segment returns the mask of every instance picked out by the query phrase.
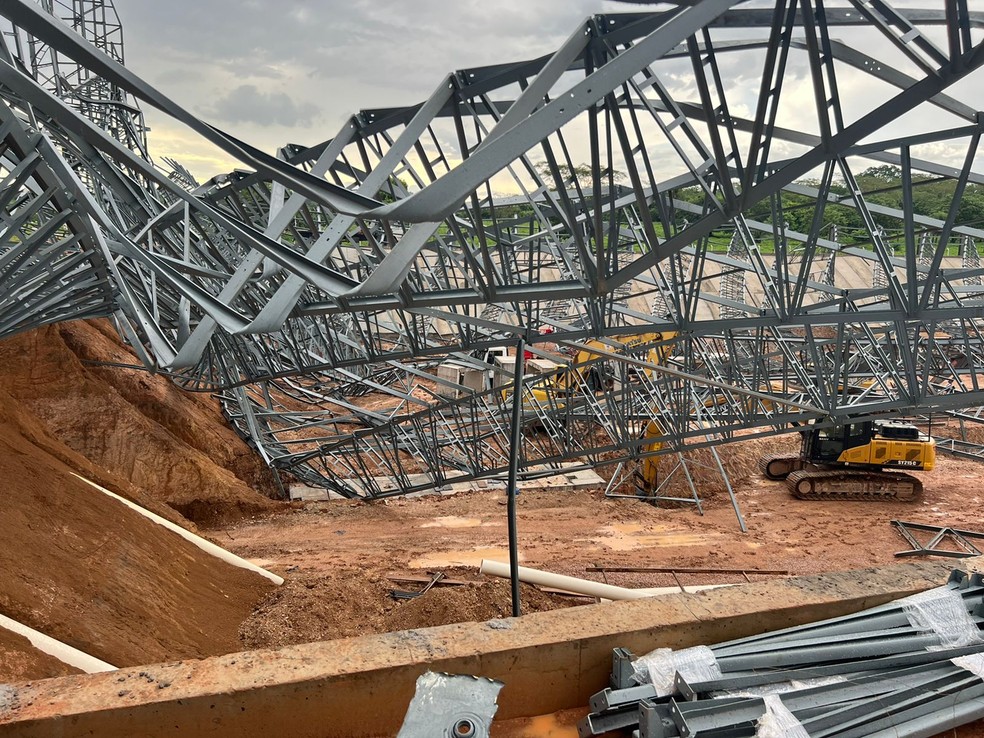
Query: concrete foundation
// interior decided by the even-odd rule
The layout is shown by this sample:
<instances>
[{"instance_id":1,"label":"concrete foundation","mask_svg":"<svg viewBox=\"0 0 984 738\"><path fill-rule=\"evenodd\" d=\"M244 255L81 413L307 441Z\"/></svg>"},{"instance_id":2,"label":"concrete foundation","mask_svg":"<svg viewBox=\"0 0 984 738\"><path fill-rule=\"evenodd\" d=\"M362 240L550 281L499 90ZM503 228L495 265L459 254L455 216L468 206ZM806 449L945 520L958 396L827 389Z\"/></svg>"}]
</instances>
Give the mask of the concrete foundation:
<instances>
[{"instance_id":1,"label":"concrete foundation","mask_svg":"<svg viewBox=\"0 0 984 738\"><path fill-rule=\"evenodd\" d=\"M640 654L658 647L681 647L713 643L854 612L945 583L954 562L933 562L773 581L644 600L611 603L529 615L522 618L441 627L127 669L111 673L61 678L0 687L0 736L24 738L95 736L102 738L142 736L255 736L288 735L297 738L395 736L413 694L416 677L427 670L483 675L504 681L497 719L537 715L585 705L590 695L607 684L612 648L622 646ZM963 570L984 572L984 556L955 563Z\"/></svg>"}]
</instances>

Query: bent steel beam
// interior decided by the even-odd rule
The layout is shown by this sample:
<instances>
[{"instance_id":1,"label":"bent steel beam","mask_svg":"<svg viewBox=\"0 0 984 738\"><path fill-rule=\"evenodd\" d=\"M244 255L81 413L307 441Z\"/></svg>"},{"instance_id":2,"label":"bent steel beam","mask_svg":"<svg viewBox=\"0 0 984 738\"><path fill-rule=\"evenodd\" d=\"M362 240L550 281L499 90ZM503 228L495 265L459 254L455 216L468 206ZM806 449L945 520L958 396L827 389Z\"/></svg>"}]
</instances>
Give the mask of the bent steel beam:
<instances>
[{"instance_id":1,"label":"bent steel beam","mask_svg":"<svg viewBox=\"0 0 984 738\"><path fill-rule=\"evenodd\" d=\"M964 408L984 404L984 290L978 240L984 237L984 174L978 168L981 118L966 91L981 75L983 14L894 8L887 4L776 0L769 8L743 9L735 0L680 1L664 12L612 14L585 19L553 55L449 73L422 105L361 112L321 145L266 154L204 122L126 69L111 49L96 47L26 0L0 6L0 222L0 336L62 319L112 315L143 361L192 390L219 391L232 421L272 465L346 496L381 496L503 474L508 468L509 417L516 408L525 422L519 474L538 477L564 465L613 463L795 428L794 424ZM168 176L153 165L140 144L136 100L155 106L248 166L199 185L188 175ZM78 100L13 40L35 38L99 90L121 90L125 121L107 124L106 107ZM513 388L507 347L523 339L541 370Z\"/></svg>"}]
</instances>

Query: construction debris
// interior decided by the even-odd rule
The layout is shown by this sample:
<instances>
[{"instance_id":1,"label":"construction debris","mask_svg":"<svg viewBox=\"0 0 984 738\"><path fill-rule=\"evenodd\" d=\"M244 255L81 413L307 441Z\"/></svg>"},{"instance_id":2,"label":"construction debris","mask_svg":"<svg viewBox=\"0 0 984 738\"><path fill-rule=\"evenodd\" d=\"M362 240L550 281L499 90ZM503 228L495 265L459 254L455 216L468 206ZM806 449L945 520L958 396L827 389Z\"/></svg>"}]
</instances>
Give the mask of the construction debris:
<instances>
[{"instance_id":1,"label":"construction debris","mask_svg":"<svg viewBox=\"0 0 984 738\"><path fill-rule=\"evenodd\" d=\"M391 573L386 575L386 578L396 583L413 583L426 584L432 579L433 575L426 576L410 574L401 574ZM476 580L453 579L445 576L435 583L435 586L463 586L471 584L478 584Z\"/></svg>"},{"instance_id":2,"label":"construction debris","mask_svg":"<svg viewBox=\"0 0 984 738\"><path fill-rule=\"evenodd\" d=\"M984 576L954 571L946 585L851 615L715 645L675 650L662 648L636 659L625 649L614 650L611 687L592 695L589 714L578 725L581 738L632 728L636 738L655 738L727 736L872 738L930 736L984 717Z\"/></svg>"},{"instance_id":3,"label":"construction debris","mask_svg":"<svg viewBox=\"0 0 984 738\"><path fill-rule=\"evenodd\" d=\"M892 524L907 542L912 546L912 550L898 552L894 555L898 557L919 556L942 556L952 558L967 558L984 554L970 539L984 540L984 532L971 531L893 520ZM912 531L929 532L933 533L932 539L925 543L920 543ZM940 547L947 542L951 543L955 548L946 548Z\"/></svg>"},{"instance_id":4,"label":"construction debris","mask_svg":"<svg viewBox=\"0 0 984 738\"><path fill-rule=\"evenodd\" d=\"M414 599L426 593L439 582L445 578L444 572L436 572L430 579L422 589L418 591L391 590L390 595L393 599L402 600Z\"/></svg>"},{"instance_id":5,"label":"construction debris","mask_svg":"<svg viewBox=\"0 0 984 738\"><path fill-rule=\"evenodd\" d=\"M417 679L416 692L397 738L488 738L492 719L497 709L496 699L503 684L499 681L471 676L455 675L427 672Z\"/></svg>"}]
</instances>

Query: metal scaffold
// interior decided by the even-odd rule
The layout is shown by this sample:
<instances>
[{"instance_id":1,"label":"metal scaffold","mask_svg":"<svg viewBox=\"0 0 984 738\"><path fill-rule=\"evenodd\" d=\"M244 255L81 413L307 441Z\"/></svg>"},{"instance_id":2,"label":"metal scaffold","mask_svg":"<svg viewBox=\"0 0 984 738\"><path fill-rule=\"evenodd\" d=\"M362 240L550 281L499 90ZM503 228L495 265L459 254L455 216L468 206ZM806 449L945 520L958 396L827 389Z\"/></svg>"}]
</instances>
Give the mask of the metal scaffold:
<instances>
[{"instance_id":1,"label":"metal scaffold","mask_svg":"<svg viewBox=\"0 0 984 738\"><path fill-rule=\"evenodd\" d=\"M348 497L380 497L502 475L509 471L509 411L521 402L520 474L530 478L562 468L633 464L650 457L795 429L798 424L981 407L984 301L978 246L984 226L968 205L984 192L978 161L982 122L969 92L980 88L984 18L963 0L946 0L943 9L897 9L882 0L777 0L753 9L736 0L667 3L662 11L617 13L588 17L551 55L450 72L420 105L361 111L320 144L267 154L200 119L123 67L116 15L109 2L75 2L78 35L60 22L59 6L12 0L0 6L5 23L0 68L0 336L71 318L110 316L148 369L167 373L186 389L219 393L230 419L274 469ZM152 106L239 161L243 168L201 184L175 161L166 174L147 157L139 106ZM512 386L512 348L520 339L530 347L522 387Z\"/></svg>"}]
</instances>

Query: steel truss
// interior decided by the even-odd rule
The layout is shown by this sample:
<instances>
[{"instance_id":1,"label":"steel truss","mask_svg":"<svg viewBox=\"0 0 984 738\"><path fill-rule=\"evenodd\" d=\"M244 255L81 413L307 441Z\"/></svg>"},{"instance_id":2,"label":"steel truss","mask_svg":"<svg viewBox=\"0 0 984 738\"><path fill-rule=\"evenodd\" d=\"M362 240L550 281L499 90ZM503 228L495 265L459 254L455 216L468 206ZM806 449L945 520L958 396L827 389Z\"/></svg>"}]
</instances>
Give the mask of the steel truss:
<instances>
[{"instance_id":1,"label":"steel truss","mask_svg":"<svg viewBox=\"0 0 984 738\"><path fill-rule=\"evenodd\" d=\"M60 52L57 48L30 34L23 33L15 26L0 24L14 56L35 79L115 138L147 157L146 128L140 108L126 92L82 63ZM71 27L81 36L118 63L124 63L123 28L112 0L37 0L41 9Z\"/></svg>"},{"instance_id":2,"label":"steel truss","mask_svg":"<svg viewBox=\"0 0 984 738\"><path fill-rule=\"evenodd\" d=\"M550 56L450 73L419 106L362 111L317 147L286 146L272 157L198 119L28 0L10 0L0 11L10 24L0 76L4 239L0 247L0 331L5 335L58 319L110 314L146 364L192 390L220 392L231 419L273 467L347 496L377 497L501 474L508 468L508 417L514 395L521 395L527 426L520 462L528 477L570 461L592 466L786 430L806 422L981 406L983 291L978 247L984 228L962 206L984 181L976 164L983 120L965 94L982 75L984 14L970 11L966 0L945 0L942 10L898 10L882 0L776 0L768 9L746 9L736 0L686 1L667 11L590 17ZM199 185L185 172L171 177L156 169L130 137L73 104L72 96L42 74L28 50L42 47L132 100L167 113L249 167ZM485 350L524 341L549 358L588 337L603 337L611 348L597 359L603 384L568 378L561 393L551 376L527 376L523 388L463 389L435 376L434 366L450 358L494 374ZM892 166L900 201L888 204L863 176L872 166ZM941 182L946 204L930 212L918 193ZM937 160L939 151L959 152L962 164Z\"/></svg>"}]
</instances>

